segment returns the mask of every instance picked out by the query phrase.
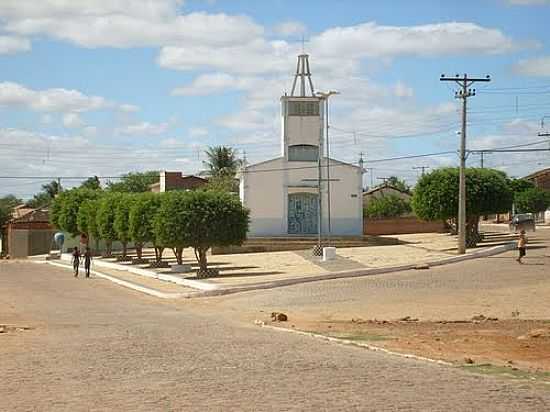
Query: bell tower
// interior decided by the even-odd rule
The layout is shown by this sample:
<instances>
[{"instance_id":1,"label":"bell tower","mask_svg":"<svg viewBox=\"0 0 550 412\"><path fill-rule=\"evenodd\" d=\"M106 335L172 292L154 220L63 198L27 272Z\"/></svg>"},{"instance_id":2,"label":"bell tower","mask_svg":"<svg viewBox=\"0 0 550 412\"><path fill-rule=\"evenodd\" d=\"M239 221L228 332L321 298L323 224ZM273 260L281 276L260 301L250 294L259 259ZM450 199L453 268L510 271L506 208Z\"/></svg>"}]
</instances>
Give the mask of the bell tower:
<instances>
[{"instance_id":1,"label":"bell tower","mask_svg":"<svg viewBox=\"0 0 550 412\"><path fill-rule=\"evenodd\" d=\"M282 156L289 161L305 161L310 162L317 161L319 155L323 153L322 141L323 123L323 107L321 98L315 95L315 91L311 77L308 54L300 54L298 58L295 74L290 95L281 96L282 144Z\"/></svg>"}]
</instances>

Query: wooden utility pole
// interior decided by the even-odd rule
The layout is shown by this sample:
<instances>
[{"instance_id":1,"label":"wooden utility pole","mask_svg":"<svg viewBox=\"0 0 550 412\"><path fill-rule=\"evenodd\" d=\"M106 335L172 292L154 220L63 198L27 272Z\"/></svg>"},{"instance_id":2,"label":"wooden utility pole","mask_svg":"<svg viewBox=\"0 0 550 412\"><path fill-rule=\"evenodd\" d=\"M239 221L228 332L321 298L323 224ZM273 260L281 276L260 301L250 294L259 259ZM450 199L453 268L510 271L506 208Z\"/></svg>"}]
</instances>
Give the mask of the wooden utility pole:
<instances>
[{"instance_id":1,"label":"wooden utility pole","mask_svg":"<svg viewBox=\"0 0 550 412\"><path fill-rule=\"evenodd\" d=\"M458 254L465 254L466 250L466 195L465 174L466 152L467 107L467 98L476 95L475 89L469 88L476 82L488 82L491 80L489 74L484 78L470 78L465 73L462 78L457 74L454 78L448 77L442 74L439 81L452 81L459 85L460 89L455 94L455 98L462 99L462 123L460 147L460 160L459 183L459 197L458 224Z\"/></svg>"},{"instance_id":2,"label":"wooden utility pole","mask_svg":"<svg viewBox=\"0 0 550 412\"><path fill-rule=\"evenodd\" d=\"M421 170L421 176L424 176L425 174L425 170L431 168L428 166L419 166L411 168L414 170Z\"/></svg>"}]
</instances>

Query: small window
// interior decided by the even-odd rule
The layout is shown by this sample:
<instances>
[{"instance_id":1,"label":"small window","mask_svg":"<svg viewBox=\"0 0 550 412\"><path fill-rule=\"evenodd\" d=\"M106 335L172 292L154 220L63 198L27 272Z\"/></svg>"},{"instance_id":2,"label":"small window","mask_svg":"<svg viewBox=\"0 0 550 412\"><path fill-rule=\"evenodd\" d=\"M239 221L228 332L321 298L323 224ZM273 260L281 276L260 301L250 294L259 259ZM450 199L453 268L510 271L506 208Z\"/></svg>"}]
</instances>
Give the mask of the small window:
<instances>
[{"instance_id":1,"label":"small window","mask_svg":"<svg viewBox=\"0 0 550 412\"><path fill-rule=\"evenodd\" d=\"M319 116L319 101L288 101L288 116Z\"/></svg>"},{"instance_id":2,"label":"small window","mask_svg":"<svg viewBox=\"0 0 550 412\"><path fill-rule=\"evenodd\" d=\"M288 161L318 161L318 147L311 145L292 145L294 146L289 146L288 151Z\"/></svg>"}]
</instances>

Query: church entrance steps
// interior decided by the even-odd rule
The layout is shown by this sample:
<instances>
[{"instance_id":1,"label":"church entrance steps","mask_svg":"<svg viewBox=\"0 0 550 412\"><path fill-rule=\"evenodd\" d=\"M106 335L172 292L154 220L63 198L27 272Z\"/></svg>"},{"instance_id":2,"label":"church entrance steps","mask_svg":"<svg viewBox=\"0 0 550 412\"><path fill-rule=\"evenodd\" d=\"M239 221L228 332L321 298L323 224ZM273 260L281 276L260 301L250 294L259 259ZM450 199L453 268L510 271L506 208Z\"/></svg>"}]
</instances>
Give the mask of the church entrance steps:
<instances>
[{"instance_id":1,"label":"church entrance steps","mask_svg":"<svg viewBox=\"0 0 550 412\"><path fill-rule=\"evenodd\" d=\"M307 237L301 236L289 236L287 237L256 237L247 239L242 246L220 247L213 248L212 254L217 255L248 253L275 252L278 251L294 251L307 250L311 249L318 244L318 239L314 236ZM381 246L394 245L399 244L399 240L391 237L364 236L348 237L332 237L329 245L339 248ZM323 246L328 246L329 244L325 237L322 242Z\"/></svg>"}]
</instances>

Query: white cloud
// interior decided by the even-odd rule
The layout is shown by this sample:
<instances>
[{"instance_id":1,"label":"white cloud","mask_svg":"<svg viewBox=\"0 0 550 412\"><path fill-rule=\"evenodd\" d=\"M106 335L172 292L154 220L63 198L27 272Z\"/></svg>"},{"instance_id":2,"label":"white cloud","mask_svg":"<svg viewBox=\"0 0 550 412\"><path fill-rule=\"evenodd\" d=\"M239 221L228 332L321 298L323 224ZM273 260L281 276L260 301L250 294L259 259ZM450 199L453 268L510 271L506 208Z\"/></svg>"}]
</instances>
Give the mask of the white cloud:
<instances>
[{"instance_id":1,"label":"white cloud","mask_svg":"<svg viewBox=\"0 0 550 412\"><path fill-rule=\"evenodd\" d=\"M53 121L53 117L49 114L44 114L40 116L40 122L43 124L47 125L52 123Z\"/></svg>"},{"instance_id":2,"label":"white cloud","mask_svg":"<svg viewBox=\"0 0 550 412\"><path fill-rule=\"evenodd\" d=\"M300 35L304 34L307 30L306 26L302 23L298 21L287 21L277 25L275 28L275 32L283 36L289 36Z\"/></svg>"},{"instance_id":3,"label":"white cloud","mask_svg":"<svg viewBox=\"0 0 550 412\"><path fill-rule=\"evenodd\" d=\"M523 60L519 61L513 68L515 73L527 76L544 77L550 77L550 55L541 57Z\"/></svg>"},{"instance_id":4,"label":"white cloud","mask_svg":"<svg viewBox=\"0 0 550 412\"><path fill-rule=\"evenodd\" d=\"M249 39L261 35L264 30L246 16L232 16L224 14L210 14L198 12L187 14L179 14L182 0L156 0L152 1L134 0L44 0L37 2L14 0L1 0L0 5L0 18L5 21L5 30L21 35L44 35L71 42L84 47L117 47L121 48L196 43L214 45L225 45L245 42Z\"/></svg>"},{"instance_id":5,"label":"white cloud","mask_svg":"<svg viewBox=\"0 0 550 412\"><path fill-rule=\"evenodd\" d=\"M245 90L249 82L244 78L239 78L226 73L210 73L201 75L196 78L188 85L177 88L172 91L173 95L187 96L208 95L233 90Z\"/></svg>"},{"instance_id":6,"label":"white cloud","mask_svg":"<svg viewBox=\"0 0 550 412\"><path fill-rule=\"evenodd\" d=\"M95 176L115 176L134 171L157 170L181 170L182 164L175 159L189 158L191 162L185 163L185 173L192 173L203 166L196 158L197 149L180 143L178 151L160 147L155 143L148 146L140 145L122 147L111 145L101 145L80 135L60 136L25 130L0 128L0 161L3 173L7 175L21 175L22 164L36 176L80 176L84 177ZM34 179L29 181L13 180L4 180L0 186L0 196L11 193L27 198L39 191L41 185L52 179ZM82 183L77 180L62 180L62 185L67 188ZM201 146L198 150L203 151L205 147Z\"/></svg>"},{"instance_id":7,"label":"white cloud","mask_svg":"<svg viewBox=\"0 0 550 412\"><path fill-rule=\"evenodd\" d=\"M155 124L147 122L139 122L141 123L132 124L119 128L116 131L121 134L126 135L140 136L155 135L160 135L166 132L169 128L170 124L166 122L164 123Z\"/></svg>"},{"instance_id":8,"label":"white cloud","mask_svg":"<svg viewBox=\"0 0 550 412\"><path fill-rule=\"evenodd\" d=\"M0 106L9 107L20 107L34 111L45 112L67 112L76 113L106 109L114 109L126 111L123 107L131 105L120 105L98 96L88 96L76 90L71 90L60 88L55 88L43 90L34 90L13 82L2 82L0 85Z\"/></svg>"},{"instance_id":9,"label":"white cloud","mask_svg":"<svg viewBox=\"0 0 550 412\"><path fill-rule=\"evenodd\" d=\"M511 5L523 6L542 5L548 5L550 4L550 0L506 0L507 3Z\"/></svg>"},{"instance_id":10,"label":"white cloud","mask_svg":"<svg viewBox=\"0 0 550 412\"><path fill-rule=\"evenodd\" d=\"M201 127L193 127L189 129L189 136L192 138L203 138L209 135L208 129Z\"/></svg>"},{"instance_id":11,"label":"white cloud","mask_svg":"<svg viewBox=\"0 0 550 412\"><path fill-rule=\"evenodd\" d=\"M393 90L394 94L398 97L412 97L414 94L414 90L410 87L404 84L403 82L399 81L394 85Z\"/></svg>"},{"instance_id":12,"label":"white cloud","mask_svg":"<svg viewBox=\"0 0 550 412\"><path fill-rule=\"evenodd\" d=\"M25 38L20 37L8 36L0 36L0 54L12 54L20 52L25 52L31 50L31 44L29 40Z\"/></svg>"},{"instance_id":13,"label":"white cloud","mask_svg":"<svg viewBox=\"0 0 550 412\"><path fill-rule=\"evenodd\" d=\"M79 114L75 113L67 113L63 115L63 125L67 128L80 128L84 126L85 124Z\"/></svg>"},{"instance_id":14,"label":"white cloud","mask_svg":"<svg viewBox=\"0 0 550 412\"><path fill-rule=\"evenodd\" d=\"M134 105L128 104L121 104L119 107L120 111L127 113L130 113L139 111L139 107Z\"/></svg>"},{"instance_id":15,"label":"white cloud","mask_svg":"<svg viewBox=\"0 0 550 412\"><path fill-rule=\"evenodd\" d=\"M456 56L474 54L496 54L510 52L522 46L497 29L486 28L473 23L461 23L457 22L411 26L384 26L371 22L352 26L331 28L311 38L308 44L308 50L315 58L316 66L328 71L346 73L357 70L362 58L392 58L400 56ZM286 72L301 49L299 43L289 43L285 41L269 41L258 37L246 43L213 48L206 45L170 46L162 48L157 61L162 67L181 70L212 69L234 74L262 74Z\"/></svg>"}]
</instances>

